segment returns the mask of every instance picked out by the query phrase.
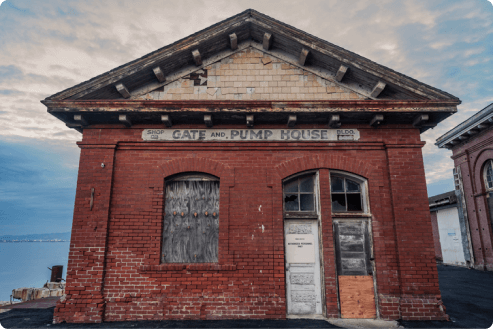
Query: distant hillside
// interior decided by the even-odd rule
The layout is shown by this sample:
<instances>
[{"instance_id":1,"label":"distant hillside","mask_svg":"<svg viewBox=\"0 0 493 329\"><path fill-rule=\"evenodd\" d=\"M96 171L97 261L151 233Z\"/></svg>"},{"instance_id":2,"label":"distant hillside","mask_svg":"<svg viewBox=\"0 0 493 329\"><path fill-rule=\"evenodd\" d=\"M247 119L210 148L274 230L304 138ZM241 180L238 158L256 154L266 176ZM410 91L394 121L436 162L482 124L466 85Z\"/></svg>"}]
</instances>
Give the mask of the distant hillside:
<instances>
[{"instance_id":1,"label":"distant hillside","mask_svg":"<svg viewBox=\"0 0 493 329\"><path fill-rule=\"evenodd\" d=\"M13 240L21 241L44 240L65 240L70 241L71 232L66 232L64 233L53 233L39 234L17 235L1 235L0 237L0 241L15 241Z\"/></svg>"}]
</instances>

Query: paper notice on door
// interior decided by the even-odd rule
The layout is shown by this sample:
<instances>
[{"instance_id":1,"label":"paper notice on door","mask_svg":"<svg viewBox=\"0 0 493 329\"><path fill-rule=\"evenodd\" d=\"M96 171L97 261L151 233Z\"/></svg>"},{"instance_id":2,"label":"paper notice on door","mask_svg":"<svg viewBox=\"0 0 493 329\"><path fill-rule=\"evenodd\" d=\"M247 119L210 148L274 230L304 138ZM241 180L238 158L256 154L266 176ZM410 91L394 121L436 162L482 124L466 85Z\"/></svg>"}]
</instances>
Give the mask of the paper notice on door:
<instances>
[{"instance_id":1,"label":"paper notice on door","mask_svg":"<svg viewBox=\"0 0 493 329\"><path fill-rule=\"evenodd\" d=\"M315 256L314 239L313 235L305 234L286 234L286 255L288 263L315 263Z\"/></svg>"}]
</instances>

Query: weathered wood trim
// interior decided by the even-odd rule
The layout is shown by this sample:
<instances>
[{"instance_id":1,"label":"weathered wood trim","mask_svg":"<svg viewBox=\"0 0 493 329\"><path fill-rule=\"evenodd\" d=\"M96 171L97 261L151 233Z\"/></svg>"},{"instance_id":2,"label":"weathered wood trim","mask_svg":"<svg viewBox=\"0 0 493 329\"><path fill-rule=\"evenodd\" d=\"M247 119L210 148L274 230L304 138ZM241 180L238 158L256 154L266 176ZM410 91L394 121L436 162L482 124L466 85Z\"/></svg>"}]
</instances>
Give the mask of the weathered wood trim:
<instances>
[{"instance_id":1,"label":"weathered wood trim","mask_svg":"<svg viewBox=\"0 0 493 329\"><path fill-rule=\"evenodd\" d=\"M74 117L74 122L75 120L77 124L78 123L82 126L88 126L88 122L82 114L75 114Z\"/></svg>"},{"instance_id":2,"label":"weathered wood trim","mask_svg":"<svg viewBox=\"0 0 493 329\"><path fill-rule=\"evenodd\" d=\"M380 114L375 114L377 115L374 115L369 124L373 127L376 127L382 124L384 120L384 115Z\"/></svg>"},{"instance_id":3,"label":"weathered wood trim","mask_svg":"<svg viewBox=\"0 0 493 329\"><path fill-rule=\"evenodd\" d=\"M425 123L429 121L429 115L427 114L420 114L415 118L413 122L413 126L418 127L422 126Z\"/></svg>"},{"instance_id":4,"label":"weathered wood trim","mask_svg":"<svg viewBox=\"0 0 493 329\"><path fill-rule=\"evenodd\" d=\"M172 123L171 117L168 115L161 115L161 120L165 125L167 127L172 127L173 124Z\"/></svg>"},{"instance_id":5,"label":"weathered wood trim","mask_svg":"<svg viewBox=\"0 0 493 329\"><path fill-rule=\"evenodd\" d=\"M166 80L165 76L163 72L159 66L154 68L153 67L153 71L155 75L159 82L165 82Z\"/></svg>"},{"instance_id":6,"label":"weathered wood trim","mask_svg":"<svg viewBox=\"0 0 493 329\"><path fill-rule=\"evenodd\" d=\"M202 64L202 60L200 52L198 49L192 51L192 55L195 62L196 66L201 66Z\"/></svg>"},{"instance_id":7,"label":"weathered wood trim","mask_svg":"<svg viewBox=\"0 0 493 329\"><path fill-rule=\"evenodd\" d=\"M230 42L230 46L231 50L237 50L238 48L238 39L235 33L233 33L229 35Z\"/></svg>"},{"instance_id":8,"label":"weathered wood trim","mask_svg":"<svg viewBox=\"0 0 493 329\"><path fill-rule=\"evenodd\" d=\"M309 50L304 48L301 51L300 56L298 60L298 64L302 66L304 66L308 55L309 55Z\"/></svg>"},{"instance_id":9,"label":"weathered wood trim","mask_svg":"<svg viewBox=\"0 0 493 329\"><path fill-rule=\"evenodd\" d=\"M297 120L297 116L295 115L289 115L288 117L288 121L287 126L293 128L291 127L295 127Z\"/></svg>"},{"instance_id":10,"label":"weathered wood trim","mask_svg":"<svg viewBox=\"0 0 493 329\"><path fill-rule=\"evenodd\" d=\"M119 122L124 124L127 127L131 127L132 125L132 123L128 115L124 114L120 114L119 117Z\"/></svg>"},{"instance_id":11,"label":"weathered wood trim","mask_svg":"<svg viewBox=\"0 0 493 329\"><path fill-rule=\"evenodd\" d=\"M70 123L66 123L66 126L69 128L74 129L79 132L82 133L83 131L81 124L75 123L77 124Z\"/></svg>"},{"instance_id":12,"label":"weathered wood trim","mask_svg":"<svg viewBox=\"0 0 493 329\"><path fill-rule=\"evenodd\" d=\"M213 124L212 115L208 114L205 114L204 117L204 121L206 126L209 127L213 127Z\"/></svg>"},{"instance_id":13,"label":"weathered wood trim","mask_svg":"<svg viewBox=\"0 0 493 329\"><path fill-rule=\"evenodd\" d=\"M126 98L130 98L130 93L126 87L121 83L120 83L115 86L115 87L118 92L122 95L122 97Z\"/></svg>"},{"instance_id":14,"label":"weathered wood trim","mask_svg":"<svg viewBox=\"0 0 493 329\"><path fill-rule=\"evenodd\" d=\"M335 76L335 80L339 82L341 82L348 69L348 67L344 65L341 65L338 70Z\"/></svg>"},{"instance_id":15,"label":"weathered wood trim","mask_svg":"<svg viewBox=\"0 0 493 329\"><path fill-rule=\"evenodd\" d=\"M375 86L372 91L370 95L371 97L376 98L379 96L386 86L385 82L379 81Z\"/></svg>"},{"instance_id":16,"label":"weathered wood trim","mask_svg":"<svg viewBox=\"0 0 493 329\"><path fill-rule=\"evenodd\" d=\"M252 114L250 114L246 116L246 123L247 127L252 128L254 127L254 115Z\"/></svg>"},{"instance_id":17,"label":"weathered wood trim","mask_svg":"<svg viewBox=\"0 0 493 329\"><path fill-rule=\"evenodd\" d=\"M264 50L268 51L270 48L272 44L273 39L271 34L269 33L265 33L263 39L263 43L262 45Z\"/></svg>"},{"instance_id":18,"label":"weathered wood trim","mask_svg":"<svg viewBox=\"0 0 493 329\"><path fill-rule=\"evenodd\" d=\"M328 125L332 128L339 128L341 125L340 117L339 114L334 114L330 116Z\"/></svg>"}]
</instances>

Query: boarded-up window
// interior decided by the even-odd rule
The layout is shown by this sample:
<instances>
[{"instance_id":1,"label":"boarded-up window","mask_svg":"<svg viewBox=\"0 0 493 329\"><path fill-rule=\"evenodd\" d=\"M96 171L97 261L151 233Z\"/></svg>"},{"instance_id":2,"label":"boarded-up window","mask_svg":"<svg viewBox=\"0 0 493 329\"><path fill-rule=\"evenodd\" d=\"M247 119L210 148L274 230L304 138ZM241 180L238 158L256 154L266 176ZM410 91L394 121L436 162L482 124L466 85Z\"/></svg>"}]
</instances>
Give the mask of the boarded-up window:
<instances>
[{"instance_id":1,"label":"boarded-up window","mask_svg":"<svg viewBox=\"0 0 493 329\"><path fill-rule=\"evenodd\" d=\"M334 220L334 231L336 255L337 269L338 275L367 275L372 274L372 268L370 262L370 253L369 234L366 220L352 220L342 221Z\"/></svg>"},{"instance_id":2,"label":"boarded-up window","mask_svg":"<svg viewBox=\"0 0 493 329\"><path fill-rule=\"evenodd\" d=\"M175 178L166 182L162 258L162 263L203 263L218 262L219 205L219 180L213 176L192 174Z\"/></svg>"}]
</instances>

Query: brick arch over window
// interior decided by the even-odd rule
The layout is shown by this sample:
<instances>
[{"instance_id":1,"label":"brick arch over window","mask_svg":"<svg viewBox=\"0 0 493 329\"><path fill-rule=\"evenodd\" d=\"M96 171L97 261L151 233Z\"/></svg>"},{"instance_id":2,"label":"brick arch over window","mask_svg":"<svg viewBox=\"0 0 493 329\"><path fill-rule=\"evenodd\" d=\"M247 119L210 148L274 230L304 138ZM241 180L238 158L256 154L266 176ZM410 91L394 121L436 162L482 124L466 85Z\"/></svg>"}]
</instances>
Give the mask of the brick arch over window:
<instances>
[{"instance_id":1,"label":"brick arch over window","mask_svg":"<svg viewBox=\"0 0 493 329\"><path fill-rule=\"evenodd\" d=\"M308 170L325 168L328 169L334 169L353 173L367 179L371 176L371 173L376 173L376 168L367 162L360 160L356 158L338 155L320 155L316 156L305 156L283 162L275 167L275 170L281 179L288 177L294 174Z\"/></svg>"},{"instance_id":2,"label":"brick arch over window","mask_svg":"<svg viewBox=\"0 0 493 329\"><path fill-rule=\"evenodd\" d=\"M483 177L483 173L484 165L487 161L488 160L493 159L493 149L485 149L476 157L474 165L474 189L475 193L481 193L486 192Z\"/></svg>"},{"instance_id":3,"label":"brick arch over window","mask_svg":"<svg viewBox=\"0 0 493 329\"><path fill-rule=\"evenodd\" d=\"M231 187L234 185L234 170L218 161L205 158L197 158L179 158L168 161L161 166L164 178L177 174L187 172L200 172L213 175L219 178L222 186Z\"/></svg>"}]
</instances>

